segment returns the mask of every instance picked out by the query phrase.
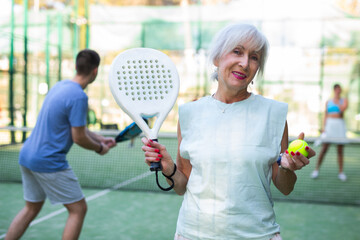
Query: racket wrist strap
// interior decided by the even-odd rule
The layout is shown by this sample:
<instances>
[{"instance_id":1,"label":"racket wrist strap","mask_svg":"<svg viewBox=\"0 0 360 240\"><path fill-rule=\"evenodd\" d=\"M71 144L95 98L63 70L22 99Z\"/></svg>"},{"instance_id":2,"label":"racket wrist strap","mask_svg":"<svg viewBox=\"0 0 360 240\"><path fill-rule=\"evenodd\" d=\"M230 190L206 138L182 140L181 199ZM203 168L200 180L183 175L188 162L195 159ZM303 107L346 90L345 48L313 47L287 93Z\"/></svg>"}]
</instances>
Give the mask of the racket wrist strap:
<instances>
[{"instance_id":1,"label":"racket wrist strap","mask_svg":"<svg viewBox=\"0 0 360 240\"><path fill-rule=\"evenodd\" d=\"M169 176L166 175L162 173L171 183L171 186L167 188L162 187L159 182L158 177L158 171L160 170L156 170L155 174L156 176L156 182L159 188L164 191L171 191L169 190L173 189L174 185L175 184L173 179L172 178L176 172L177 168L175 162L174 164L174 169L173 173Z\"/></svg>"},{"instance_id":2,"label":"racket wrist strap","mask_svg":"<svg viewBox=\"0 0 360 240\"><path fill-rule=\"evenodd\" d=\"M163 173L161 174L164 176L168 179L170 179L175 175L177 168L176 164L174 162L174 169L171 175L169 176L168 176Z\"/></svg>"}]
</instances>

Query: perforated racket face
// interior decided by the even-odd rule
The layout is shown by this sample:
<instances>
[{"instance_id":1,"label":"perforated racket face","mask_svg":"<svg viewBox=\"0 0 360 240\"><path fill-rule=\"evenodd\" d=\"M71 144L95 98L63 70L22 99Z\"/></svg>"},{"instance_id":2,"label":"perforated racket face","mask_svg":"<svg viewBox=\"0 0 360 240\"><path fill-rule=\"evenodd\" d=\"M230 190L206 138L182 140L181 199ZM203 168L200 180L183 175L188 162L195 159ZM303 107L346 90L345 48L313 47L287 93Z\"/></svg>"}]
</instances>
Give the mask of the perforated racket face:
<instances>
[{"instance_id":1,"label":"perforated racket face","mask_svg":"<svg viewBox=\"0 0 360 240\"><path fill-rule=\"evenodd\" d=\"M151 129L143 129L148 127L138 123L142 117L147 117L158 116L158 119L153 128L156 132L161 127L156 125L157 121L161 121L160 125L173 106L178 95L179 87L179 77L175 66L167 55L157 50L146 48L135 48L123 52L116 57L113 62L110 71L109 83L113 95L119 105L139 126L145 133Z\"/></svg>"},{"instance_id":2,"label":"perforated racket face","mask_svg":"<svg viewBox=\"0 0 360 240\"><path fill-rule=\"evenodd\" d=\"M152 59L146 60L128 60L120 66L121 69L116 72L117 77L118 81L118 89L122 94L124 98L128 98L132 101L153 101L165 99L171 92L174 87L174 81L171 69L165 66L161 61L156 58Z\"/></svg>"}]
</instances>

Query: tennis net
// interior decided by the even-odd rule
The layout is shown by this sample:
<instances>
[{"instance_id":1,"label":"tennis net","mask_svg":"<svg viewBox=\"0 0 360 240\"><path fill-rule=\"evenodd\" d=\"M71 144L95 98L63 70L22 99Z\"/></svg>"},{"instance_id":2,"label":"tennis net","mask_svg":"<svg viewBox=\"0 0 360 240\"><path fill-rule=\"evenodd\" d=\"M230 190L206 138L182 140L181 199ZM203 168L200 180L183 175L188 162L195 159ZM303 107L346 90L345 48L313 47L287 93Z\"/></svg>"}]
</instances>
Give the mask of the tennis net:
<instances>
[{"instance_id":1,"label":"tennis net","mask_svg":"<svg viewBox=\"0 0 360 240\"><path fill-rule=\"evenodd\" d=\"M130 147L129 141L119 143L115 148L111 149L108 154L101 156L92 151L86 150L74 144L69 153L67 158L72 168L76 174L83 188L94 188L115 189L119 189L119 183L127 182L126 186L120 188L124 190L153 191L161 191L156 185L154 173L149 173L149 168L144 162L144 155L141 149L142 144L139 137L135 139L134 147ZM314 169L316 162L316 157L311 159L311 163L300 171L297 171L298 180L294 190L289 196L283 196L272 184L272 195L275 200L282 200L349 205L360 205L360 162L360 141L351 138L349 142L344 149L344 170L348 178L344 183L337 178L338 171L336 147L332 145L326 155L320 171L320 177L314 180L310 178L311 173ZM22 146L21 142L24 134L28 136L32 129L20 128L6 128L0 128L0 182L21 182L21 176L18 161L19 152ZM174 159L176 158L177 142L176 134L169 134L159 133L159 142L165 145ZM100 134L115 137L119 132L112 130L99 131ZM321 147L314 147L314 138L305 139L318 154ZM168 186L165 180L160 173L159 177L161 185ZM15 133L13 134L16 143L11 143L11 132Z\"/></svg>"}]
</instances>

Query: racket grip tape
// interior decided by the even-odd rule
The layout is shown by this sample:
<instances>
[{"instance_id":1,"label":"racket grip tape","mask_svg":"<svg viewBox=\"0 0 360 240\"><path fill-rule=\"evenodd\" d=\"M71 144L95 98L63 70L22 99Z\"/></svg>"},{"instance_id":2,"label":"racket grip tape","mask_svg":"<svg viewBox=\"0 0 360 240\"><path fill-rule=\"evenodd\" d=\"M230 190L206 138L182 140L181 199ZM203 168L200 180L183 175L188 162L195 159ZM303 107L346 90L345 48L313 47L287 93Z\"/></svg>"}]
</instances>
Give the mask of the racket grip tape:
<instances>
[{"instance_id":1,"label":"racket grip tape","mask_svg":"<svg viewBox=\"0 0 360 240\"><path fill-rule=\"evenodd\" d=\"M161 171L162 169L162 167L160 161L158 162L152 162L150 166L150 171ZM158 139L152 139L152 141L158 142Z\"/></svg>"}]
</instances>

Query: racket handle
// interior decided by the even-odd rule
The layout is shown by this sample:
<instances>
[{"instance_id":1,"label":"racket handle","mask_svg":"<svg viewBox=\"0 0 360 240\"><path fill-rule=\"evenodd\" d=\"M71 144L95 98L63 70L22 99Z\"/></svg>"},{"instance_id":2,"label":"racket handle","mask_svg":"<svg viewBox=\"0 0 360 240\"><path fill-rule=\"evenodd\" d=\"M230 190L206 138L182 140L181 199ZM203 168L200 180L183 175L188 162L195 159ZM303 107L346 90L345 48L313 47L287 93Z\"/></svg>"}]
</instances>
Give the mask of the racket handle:
<instances>
[{"instance_id":1,"label":"racket handle","mask_svg":"<svg viewBox=\"0 0 360 240\"><path fill-rule=\"evenodd\" d=\"M162 169L162 167L160 161L158 162L152 162L150 166L150 171L161 171ZM152 139L152 141L158 142L158 139Z\"/></svg>"},{"instance_id":2,"label":"racket handle","mask_svg":"<svg viewBox=\"0 0 360 240\"><path fill-rule=\"evenodd\" d=\"M150 166L150 171L161 171L162 169L160 162L152 162Z\"/></svg>"}]
</instances>

